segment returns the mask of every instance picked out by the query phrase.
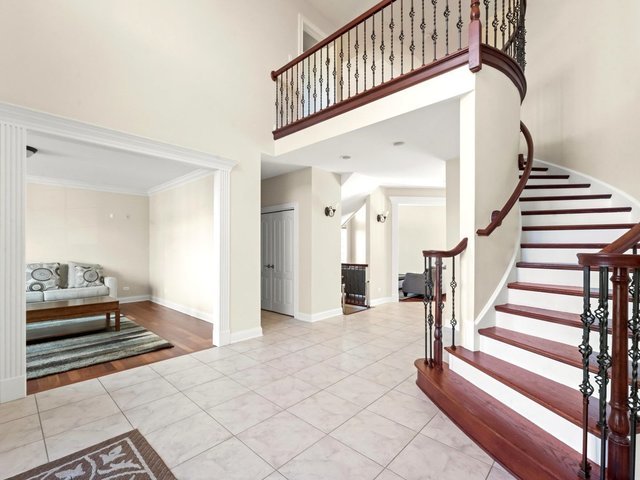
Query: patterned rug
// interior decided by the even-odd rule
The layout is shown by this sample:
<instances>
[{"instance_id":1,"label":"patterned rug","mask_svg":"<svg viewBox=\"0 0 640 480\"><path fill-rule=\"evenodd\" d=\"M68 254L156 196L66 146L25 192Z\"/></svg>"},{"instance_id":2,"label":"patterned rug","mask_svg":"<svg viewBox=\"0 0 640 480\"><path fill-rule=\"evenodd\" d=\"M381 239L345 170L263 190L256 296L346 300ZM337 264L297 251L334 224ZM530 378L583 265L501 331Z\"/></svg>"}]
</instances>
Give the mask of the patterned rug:
<instances>
[{"instance_id":1,"label":"patterned rug","mask_svg":"<svg viewBox=\"0 0 640 480\"><path fill-rule=\"evenodd\" d=\"M121 330L117 332L113 329L66 337L27 345L27 379L33 379L54 374L150 352L161 349L174 347L171 343L127 318L121 317Z\"/></svg>"},{"instance_id":2,"label":"patterned rug","mask_svg":"<svg viewBox=\"0 0 640 480\"><path fill-rule=\"evenodd\" d=\"M13 477L7 480L102 480L111 479L134 480L176 480L174 476L165 464L144 438L136 429L127 433L54 461Z\"/></svg>"}]
</instances>

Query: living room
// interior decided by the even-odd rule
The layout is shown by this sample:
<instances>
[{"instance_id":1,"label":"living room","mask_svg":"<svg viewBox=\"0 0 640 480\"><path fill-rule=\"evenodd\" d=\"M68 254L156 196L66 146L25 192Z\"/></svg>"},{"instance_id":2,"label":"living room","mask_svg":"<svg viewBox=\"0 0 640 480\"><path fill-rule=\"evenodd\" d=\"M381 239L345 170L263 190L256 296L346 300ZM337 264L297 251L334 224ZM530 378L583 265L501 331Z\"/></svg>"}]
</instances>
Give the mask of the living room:
<instances>
[{"instance_id":1,"label":"living room","mask_svg":"<svg viewBox=\"0 0 640 480\"><path fill-rule=\"evenodd\" d=\"M215 170L184 162L85 142L74 138L29 131L27 135L26 238L27 363L28 391L34 393L56 386L201 350L213 345L214 293L218 286L212 273L215 260Z\"/></svg>"}]
</instances>

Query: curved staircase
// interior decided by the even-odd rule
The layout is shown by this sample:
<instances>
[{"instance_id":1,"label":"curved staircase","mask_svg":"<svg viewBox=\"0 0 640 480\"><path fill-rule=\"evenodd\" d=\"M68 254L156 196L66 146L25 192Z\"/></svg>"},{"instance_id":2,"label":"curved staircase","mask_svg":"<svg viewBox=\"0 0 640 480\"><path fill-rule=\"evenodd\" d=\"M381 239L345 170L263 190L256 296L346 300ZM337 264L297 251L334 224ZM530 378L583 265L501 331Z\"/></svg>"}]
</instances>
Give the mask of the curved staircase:
<instances>
[{"instance_id":1,"label":"curved staircase","mask_svg":"<svg viewBox=\"0 0 640 480\"><path fill-rule=\"evenodd\" d=\"M464 430L511 473L522 479L575 479L579 477L582 446L583 396L578 389L583 379L583 359L578 347L582 342L583 268L578 263L577 253L596 253L633 227L631 206L614 204L614 195L590 184L574 182L571 175L555 167L535 166L519 201L523 223L520 261L516 265L516 281L508 284L508 303L495 305L495 326L478 329L480 351L473 352L461 347L448 348L449 363L440 374L417 361L418 385ZM590 402L588 418L588 453L593 465L592 478L599 478L600 430L598 424L598 400ZM599 342L598 327L596 322L591 328L590 344L593 348L589 369L593 376L598 370L596 359ZM593 267L591 285L598 286L598 271Z\"/></svg>"}]
</instances>

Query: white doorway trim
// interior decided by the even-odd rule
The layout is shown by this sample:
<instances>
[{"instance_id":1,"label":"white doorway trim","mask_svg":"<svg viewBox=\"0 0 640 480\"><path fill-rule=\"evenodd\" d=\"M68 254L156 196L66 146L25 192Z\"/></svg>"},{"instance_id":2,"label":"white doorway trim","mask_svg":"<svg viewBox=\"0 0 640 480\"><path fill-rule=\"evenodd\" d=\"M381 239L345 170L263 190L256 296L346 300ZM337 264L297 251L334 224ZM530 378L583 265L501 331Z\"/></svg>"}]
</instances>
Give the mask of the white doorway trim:
<instances>
[{"instance_id":1,"label":"white doorway trim","mask_svg":"<svg viewBox=\"0 0 640 480\"><path fill-rule=\"evenodd\" d=\"M319 28L307 19L301 12L298 16L298 55L304 53L304 33L306 32L319 42L328 37L320 28Z\"/></svg>"},{"instance_id":2,"label":"white doorway trim","mask_svg":"<svg viewBox=\"0 0 640 480\"><path fill-rule=\"evenodd\" d=\"M398 287L399 267L399 248L400 244L399 233L399 206L403 205L410 206L446 206L446 197L411 197L393 196L389 198L392 206L391 216L392 224L391 253L392 262L391 263L391 289L393 301L395 302L399 301Z\"/></svg>"},{"instance_id":3,"label":"white doorway trim","mask_svg":"<svg viewBox=\"0 0 640 480\"><path fill-rule=\"evenodd\" d=\"M31 131L46 135L68 138L109 148L166 159L198 166L216 172L216 187L214 211L215 237L214 244L216 263L214 267L217 283L214 293L213 328L213 345L223 345L229 343L230 322L229 314L230 242L230 172L237 163L218 156L173 145L113 130L10 104L0 103L0 124L25 132ZM19 301L22 315L13 318L23 319L18 327L9 320L9 308L0 310L0 330L9 333L0 338L0 351L9 352L0 362L0 403L22 397L26 391L26 373L25 350L15 346L23 343L26 328L24 320L25 302L18 292L24 292L24 265L19 277L10 272L0 272L0 286L7 295L12 294L12 298L1 298L17 308ZM24 201L25 191L23 187L0 192L0 197L17 206L10 211L13 227L4 232L6 239L0 239L6 258L15 258L20 264L24 263L24 246L26 242L24 224L26 215ZM19 141L4 135L0 141L0 161L9 165L25 152ZM25 163L20 170L6 170L12 178L5 179L7 184L12 181L19 186L26 182ZM21 372L3 371L5 363ZM2 387L8 379L12 381L10 390Z\"/></svg>"},{"instance_id":4,"label":"white doorway trim","mask_svg":"<svg viewBox=\"0 0 640 480\"><path fill-rule=\"evenodd\" d=\"M293 300L294 318L299 319L300 317L299 304L299 209L297 201L283 204L261 208L261 214L265 214L272 213L284 210L293 210L294 233L293 244L293 260L294 264L293 271Z\"/></svg>"}]
</instances>

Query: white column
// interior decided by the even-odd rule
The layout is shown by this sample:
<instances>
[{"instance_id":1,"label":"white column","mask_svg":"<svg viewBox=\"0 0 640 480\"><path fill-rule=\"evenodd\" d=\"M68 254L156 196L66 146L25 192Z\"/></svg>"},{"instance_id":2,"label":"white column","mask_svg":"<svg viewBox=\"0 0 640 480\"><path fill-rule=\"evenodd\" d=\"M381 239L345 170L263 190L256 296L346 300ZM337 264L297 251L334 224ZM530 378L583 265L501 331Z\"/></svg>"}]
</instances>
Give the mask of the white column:
<instances>
[{"instance_id":1,"label":"white column","mask_svg":"<svg viewBox=\"0 0 640 480\"><path fill-rule=\"evenodd\" d=\"M17 125L0 122L0 404L26 396L26 357L25 276L25 207L26 185L26 129Z\"/></svg>"},{"instance_id":2,"label":"white column","mask_svg":"<svg viewBox=\"0 0 640 480\"><path fill-rule=\"evenodd\" d=\"M228 345L230 341L230 320L229 316L230 308L230 220L231 213L230 196L230 170L218 170L215 175L214 186L214 236L215 240L214 251L214 266L215 278L219 280L215 290L213 343L218 346Z\"/></svg>"}]
</instances>

